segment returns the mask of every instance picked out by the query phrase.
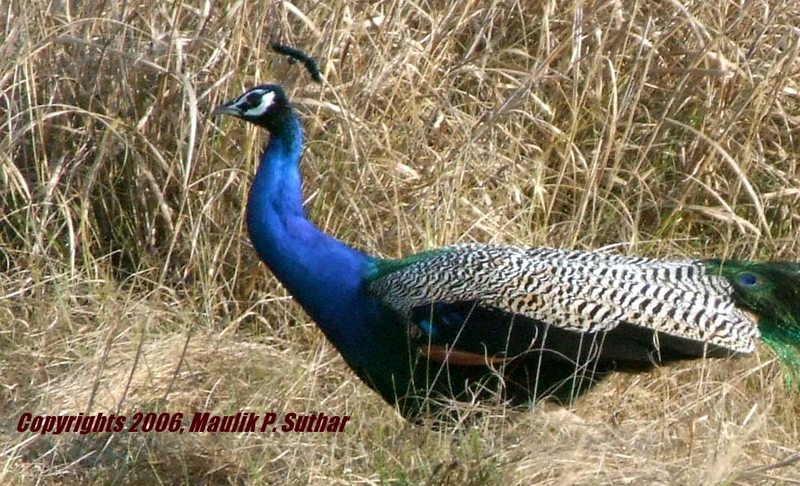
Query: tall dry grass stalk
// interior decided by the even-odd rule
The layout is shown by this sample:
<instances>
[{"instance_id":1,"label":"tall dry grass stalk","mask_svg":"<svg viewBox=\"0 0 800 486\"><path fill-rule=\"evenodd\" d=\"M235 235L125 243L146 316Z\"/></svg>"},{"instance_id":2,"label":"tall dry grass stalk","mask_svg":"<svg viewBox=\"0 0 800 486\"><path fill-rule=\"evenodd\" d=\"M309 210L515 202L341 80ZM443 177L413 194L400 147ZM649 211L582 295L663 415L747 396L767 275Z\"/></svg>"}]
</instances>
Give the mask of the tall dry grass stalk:
<instances>
[{"instance_id":1,"label":"tall dry grass stalk","mask_svg":"<svg viewBox=\"0 0 800 486\"><path fill-rule=\"evenodd\" d=\"M4 484L577 484L799 485L800 400L783 390L780 371L766 349L748 360L697 362L642 375L614 377L567 410L542 405L524 413L490 406L482 416L440 431L408 425L357 379L254 255L242 225L246 189L265 136L240 124L207 119L210 109L255 83L276 81L286 86L302 113L308 139L304 162L308 213L326 231L374 255L397 256L439 245L468 241L599 248L647 256L800 259L799 98L800 5L795 0L618 2L429 1L287 3L260 1L142 3L11 0L0 16L0 268L0 452L0 481ZM136 412L322 412L354 417L343 434L105 434L42 436L15 432L19 414L131 413ZM320 87L268 49L275 40L296 46L319 58L327 81Z\"/></svg>"}]
</instances>

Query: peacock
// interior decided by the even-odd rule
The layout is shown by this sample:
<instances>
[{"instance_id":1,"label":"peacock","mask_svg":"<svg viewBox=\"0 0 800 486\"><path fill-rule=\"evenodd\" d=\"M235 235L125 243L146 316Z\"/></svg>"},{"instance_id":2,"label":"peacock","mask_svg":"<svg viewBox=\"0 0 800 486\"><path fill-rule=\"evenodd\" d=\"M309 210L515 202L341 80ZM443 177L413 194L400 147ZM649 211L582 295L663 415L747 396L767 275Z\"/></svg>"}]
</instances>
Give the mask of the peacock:
<instances>
[{"instance_id":1,"label":"peacock","mask_svg":"<svg viewBox=\"0 0 800 486\"><path fill-rule=\"evenodd\" d=\"M499 397L511 404L531 403L540 399L573 400L611 372L640 372L674 361L752 353L760 336L793 371L800 367L800 263L733 260L662 260L594 252L488 244L463 244L430 250L399 259L377 258L356 250L320 230L305 216L299 167L304 135L297 115L283 89L274 83L256 86L212 111L212 115L231 115L266 129L271 134L250 187L246 210L247 229L255 251L326 336L361 380L410 420L437 408L445 401Z\"/></svg>"}]
</instances>

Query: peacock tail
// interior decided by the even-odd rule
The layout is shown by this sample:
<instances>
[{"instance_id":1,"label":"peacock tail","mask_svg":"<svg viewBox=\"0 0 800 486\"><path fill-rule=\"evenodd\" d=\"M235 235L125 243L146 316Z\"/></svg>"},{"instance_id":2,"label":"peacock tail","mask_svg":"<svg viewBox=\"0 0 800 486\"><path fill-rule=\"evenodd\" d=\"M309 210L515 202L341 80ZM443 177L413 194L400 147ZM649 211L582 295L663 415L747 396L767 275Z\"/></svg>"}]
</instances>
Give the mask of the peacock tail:
<instances>
[{"instance_id":1,"label":"peacock tail","mask_svg":"<svg viewBox=\"0 0 800 486\"><path fill-rule=\"evenodd\" d=\"M253 180L247 203L247 227L255 251L333 344L357 375L409 419L436 408L442 400L467 400L498 397L510 403L529 403L538 399L574 400L611 372L643 372L655 366L681 360L751 353L759 336L774 350L797 384L800 373L800 263L703 260L672 261L557 249L471 244L439 248L396 260L371 257L322 232L305 216L299 167L304 136L295 112L280 85L261 85L218 107L212 114L232 115L265 128L271 133Z\"/></svg>"},{"instance_id":2,"label":"peacock tail","mask_svg":"<svg viewBox=\"0 0 800 486\"><path fill-rule=\"evenodd\" d=\"M756 316L762 340L771 347L786 369L786 387L800 389L800 263L783 261L759 262L736 260L721 261L715 258L703 261L711 274L723 276L732 288L731 299L741 308L746 309Z\"/></svg>"}]
</instances>

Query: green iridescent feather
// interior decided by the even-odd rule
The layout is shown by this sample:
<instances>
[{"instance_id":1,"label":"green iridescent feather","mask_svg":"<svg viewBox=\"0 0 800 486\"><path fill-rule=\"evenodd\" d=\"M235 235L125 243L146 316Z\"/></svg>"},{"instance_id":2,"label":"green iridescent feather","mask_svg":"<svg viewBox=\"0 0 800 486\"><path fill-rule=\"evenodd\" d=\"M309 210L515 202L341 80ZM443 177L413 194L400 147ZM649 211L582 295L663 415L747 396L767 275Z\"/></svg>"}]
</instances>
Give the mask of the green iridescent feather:
<instances>
[{"instance_id":1,"label":"green iridescent feather","mask_svg":"<svg viewBox=\"0 0 800 486\"><path fill-rule=\"evenodd\" d=\"M733 298L737 305L758 315L758 324L762 340L771 347L787 370L786 381L788 387L800 389L800 262L758 262L734 260L725 261L715 260L705 260L710 272L724 276L734 288Z\"/></svg>"}]
</instances>

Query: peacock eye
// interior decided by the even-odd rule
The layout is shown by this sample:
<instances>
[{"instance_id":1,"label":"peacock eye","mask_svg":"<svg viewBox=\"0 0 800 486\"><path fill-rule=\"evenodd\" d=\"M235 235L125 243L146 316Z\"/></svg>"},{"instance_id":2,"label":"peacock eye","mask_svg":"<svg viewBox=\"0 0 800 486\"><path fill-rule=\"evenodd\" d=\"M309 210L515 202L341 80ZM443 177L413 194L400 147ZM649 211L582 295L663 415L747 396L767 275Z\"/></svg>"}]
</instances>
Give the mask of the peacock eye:
<instances>
[{"instance_id":1,"label":"peacock eye","mask_svg":"<svg viewBox=\"0 0 800 486\"><path fill-rule=\"evenodd\" d=\"M755 286L758 282L758 276L752 273L743 273L739 278L739 282L743 285L749 287Z\"/></svg>"},{"instance_id":2,"label":"peacock eye","mask_svg":"<svg viewBox=\"0 0 800 486\"><path fill-rule=\"evenodd\" d=\"M248 106L248 108L253 108L259 105L262 97L260 93L251 93L246 97L246 102Z\"/></svg>"}]
</instances>

